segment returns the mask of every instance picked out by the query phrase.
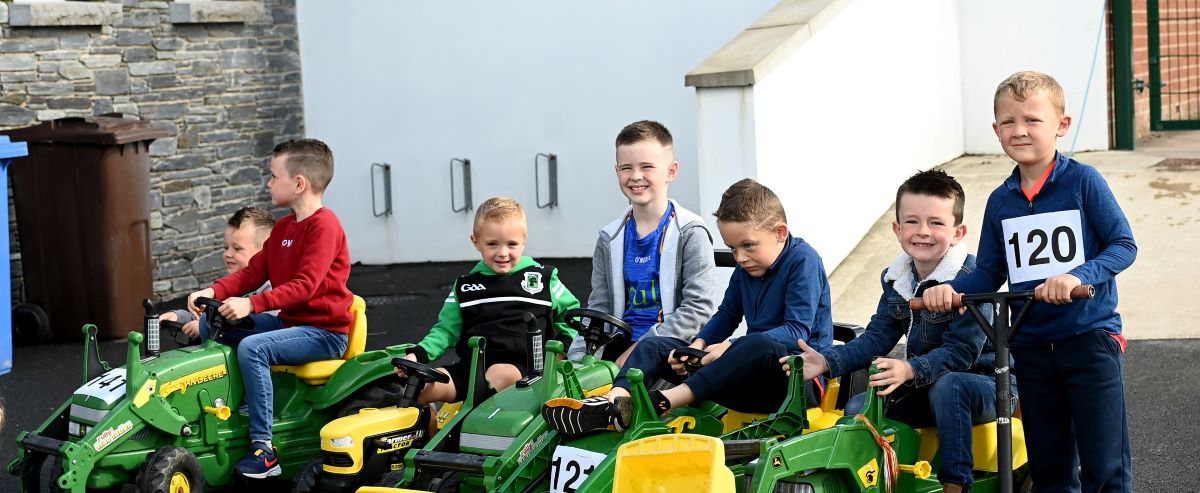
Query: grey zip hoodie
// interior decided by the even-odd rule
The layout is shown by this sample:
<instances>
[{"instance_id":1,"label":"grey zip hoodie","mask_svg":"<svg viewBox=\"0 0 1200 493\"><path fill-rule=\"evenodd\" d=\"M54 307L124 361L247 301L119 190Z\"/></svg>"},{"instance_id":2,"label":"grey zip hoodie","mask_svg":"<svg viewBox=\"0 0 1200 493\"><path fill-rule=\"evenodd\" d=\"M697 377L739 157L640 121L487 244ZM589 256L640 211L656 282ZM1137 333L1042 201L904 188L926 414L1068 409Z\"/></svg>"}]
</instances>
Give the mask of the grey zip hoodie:
<instances>
[{"instance_id":1,"label":"grey zip hoodie","mask_svg":"<svg viewBox=\"0 0 1200 493\"><path fill-rule=\"evenodd\" d=\"M659 285L663 286L662 294L663 322L654 326L645 336L667 336L689 341L714 314L716 306L713 290L713 270L715 266L712 237L699 216L671 200L675 213L667 228L660 260ZM632 209L631 205L624 213L600 231L594 252L590 294L587 301L587 308L603 312L621 319L626 304L623 268L625 224ZM574 360L584 356L585 346L582 337L576 337L568 351L568 358Z\"/></svg>"}]
</instances>

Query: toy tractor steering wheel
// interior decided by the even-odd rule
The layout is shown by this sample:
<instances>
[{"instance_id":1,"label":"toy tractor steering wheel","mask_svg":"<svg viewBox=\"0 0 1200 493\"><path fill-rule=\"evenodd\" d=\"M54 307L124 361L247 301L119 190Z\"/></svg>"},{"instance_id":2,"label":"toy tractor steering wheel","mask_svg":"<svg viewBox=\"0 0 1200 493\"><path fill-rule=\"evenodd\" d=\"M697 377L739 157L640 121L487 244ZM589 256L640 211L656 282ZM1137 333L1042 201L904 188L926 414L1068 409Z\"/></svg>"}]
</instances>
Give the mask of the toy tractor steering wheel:
<instances>
[{"instance_id":1,"label":"toy tractor steering wheel","mask_svg":"<svg viewBox=\"0 0 1200 493\"><path fill-rule=\"evenodd\" d=\"M199 307L201 307L209 325L210 329L209 340L219 340L222 334L233 329L250 329L249 325L253 323L251 319L247 317L236 322L231 322L218 312L219 309L224 303L213 298L201 297L197 297L194 302Z\"/></svg>"},{"instance_id":2,"label":"toy tractor steering wheel","mask_svg":"<svg viewBox=\"0 0 1200 493\"><path fill-rule=\"evenodd\" d=\"M450 379L449 375L439 371L428 365L406 359L402 357L396 357L391 360L392 366L404 370L407 376L405 388L401 398L397 405L401 407L409 407L417 404L417 397L429 382L449 383Z\"/></svg>"},{"instance_id":3,"label":"toy tractor steering wheel","mask_svg":"<svg viewBox=\"0 0 1200 493\"><path fill-rule=\"evenodd\" d=\"M617 341L632 341L632 327L626 322L605 312L581 308L575 308L564 313L564 321L570 327L576 330L585 342L586 354L593 354L601 347Z\"/></svg>"},{"instance_id":4,"label":"toy tractor steering wheel","mask_svg":"<svg viewBox=\"0 0 1200 493\"><path fill-rule=\"evenodd\" d=\"M695 373L703 367L702 360L708 353L705 351L685 345L675 349L674 351L676 358L680 358L685 368L689 374ZM686 359L681 359L680 356L686 357Z\"/></svg>"}]
</instances>

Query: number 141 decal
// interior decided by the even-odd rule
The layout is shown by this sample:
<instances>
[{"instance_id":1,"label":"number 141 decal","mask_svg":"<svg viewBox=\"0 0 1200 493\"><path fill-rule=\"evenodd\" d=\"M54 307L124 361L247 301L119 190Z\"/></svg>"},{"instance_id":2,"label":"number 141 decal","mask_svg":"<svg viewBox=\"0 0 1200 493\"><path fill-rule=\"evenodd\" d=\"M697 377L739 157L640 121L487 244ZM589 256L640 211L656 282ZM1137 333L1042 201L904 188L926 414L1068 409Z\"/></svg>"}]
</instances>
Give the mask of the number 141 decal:
<instances>
[{"instance_id":1,"label":"number 141 decal","mask_svg":"<svg viewBox=\"0 0 1200 493\"><path fill-rule=\"evenodd\" d=\"M1010 284L1048 278L1066 273L1084 262L1081 216L1078 210L1072 210L1038 214L1007 219L1002 221Z\"/></svg>"}]
</instances>

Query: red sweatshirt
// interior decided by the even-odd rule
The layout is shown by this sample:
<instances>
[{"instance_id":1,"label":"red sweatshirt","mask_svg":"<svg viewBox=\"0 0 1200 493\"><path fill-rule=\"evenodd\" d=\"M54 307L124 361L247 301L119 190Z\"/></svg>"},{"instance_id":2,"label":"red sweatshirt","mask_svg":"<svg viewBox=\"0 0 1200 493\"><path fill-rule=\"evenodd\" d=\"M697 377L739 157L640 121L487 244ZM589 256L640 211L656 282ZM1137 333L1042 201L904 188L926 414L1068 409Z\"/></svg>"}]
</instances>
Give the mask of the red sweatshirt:
<instances>
[{"instance_id":1,"label":"red sweatshirt","mask_svg":"<svg viewBox=\"0 0 1200 493\"><path fill-rule=\"evenodd\" d=\"M279 316L285 327L310 326L348 334L353 316L348 312L353 296L347 287L350 265L346 235L334 213L327 208L321 208L305 220L297 222L294 214L286 216L276 223L262 250L252 258L246 268L218 280L212 285L216 298L220 300L252 291L269 279L273 289L250 297L255 313L279 309Z\"/></svg>"}]
</instances>

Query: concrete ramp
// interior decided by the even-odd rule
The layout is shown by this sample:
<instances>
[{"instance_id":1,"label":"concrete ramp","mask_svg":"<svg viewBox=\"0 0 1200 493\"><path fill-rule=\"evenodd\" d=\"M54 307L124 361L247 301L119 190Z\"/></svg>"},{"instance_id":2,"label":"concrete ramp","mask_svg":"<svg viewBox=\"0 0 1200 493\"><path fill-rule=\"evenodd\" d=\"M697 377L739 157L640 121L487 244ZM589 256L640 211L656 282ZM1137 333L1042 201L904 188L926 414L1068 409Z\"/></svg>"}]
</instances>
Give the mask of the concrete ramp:
<instances>
[{"instance_id":1,"label":"concrete ramp","mask_svg":"<svg viewBox=\"0 0 1200 493\"><path fill-rule=\"evenodd\" d=\"M1119 310L1123 317L1126 337L1134 339L1200 338L1200 328L1188 308L1200 303L1196 286L1200 281L1200 131L1159 133L1138 144L1138 150L1079 153L1076 158L1099 169L1105 176L1131 223L1139 249L1134 265L1118 276ZM891 228L895 210L889 209L830 276L835 320L865 324L874 312L880 293L879 274L901 251ZM975 252L986 197L1011 173L1014 162L1002 156L964 156L940 166L963 184L967 197L965 222L968 227L967 241L969 250Z\"/></svg>"}]
</instances>

